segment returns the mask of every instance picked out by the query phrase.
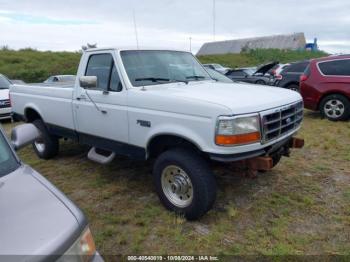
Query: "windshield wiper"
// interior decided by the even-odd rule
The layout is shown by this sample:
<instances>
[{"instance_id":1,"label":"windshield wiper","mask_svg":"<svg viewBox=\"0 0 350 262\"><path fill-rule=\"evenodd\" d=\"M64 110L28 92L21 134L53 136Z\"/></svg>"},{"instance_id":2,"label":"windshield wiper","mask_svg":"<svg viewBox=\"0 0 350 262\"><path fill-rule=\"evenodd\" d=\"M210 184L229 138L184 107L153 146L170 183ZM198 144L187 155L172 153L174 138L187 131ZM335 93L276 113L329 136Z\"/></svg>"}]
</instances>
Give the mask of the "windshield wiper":
<instances>
[{"instance_id":1,"label":"windshield wiper","mask_svg":"<svg viewBox=\"0 0 350 262\"><path fill-rule=\"evenodd\" d=\"M138 78L134 80L137 81L145 81L158 82L162 81L162 82L164 81L169 82L170 80L171 79L164 78L148 77L144 78Z\"/></svg>"},{"instance_id":2,"label":"windshield wiper","mask_svg":"<svg viewBox=\"0 0 350 262\"><path fill-rule=\"evenodd\" d=\"M193 79L198 80L207 78L204 76L194 75L192 76L187 76L186 79Z\"/></svg>"},{"instance_id":3,"label":"windshield wiper","mask_svg":"<svg viewBox=\"0 0 350 262\"><path fill-rule=\"evenodd\" d=\"M186 84L188 84L188 81L184 80L172 79L164 78L148 77L146 78L138 78L134 80L137 81L143 81L160 82L182 82Z\"/></svg>"}]
</instances>

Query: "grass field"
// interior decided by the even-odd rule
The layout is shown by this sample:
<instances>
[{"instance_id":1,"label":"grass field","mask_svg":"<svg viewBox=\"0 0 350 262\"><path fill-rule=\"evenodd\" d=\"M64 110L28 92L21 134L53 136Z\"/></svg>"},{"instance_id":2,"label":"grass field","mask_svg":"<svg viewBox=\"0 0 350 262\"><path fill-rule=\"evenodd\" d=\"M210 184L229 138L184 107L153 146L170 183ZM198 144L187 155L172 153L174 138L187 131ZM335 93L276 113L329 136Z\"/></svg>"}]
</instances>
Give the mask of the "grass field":
<instances>
[{"instance_id":1,"label":"grass field","mask_svg":"<svg viewBox=\"0 0 350 262\"><path fill-rule=\"evenodd\" d=\"M298 136L305 138L306 146L301 150L295 150L290 158L284 158L273 171L258 175L258 179L249 179L231 171L229 165L216 165L215 170L219 187L218 196L214 209L197 222L189 222L165 210L158 200L151 182L151 166L145 163L134 162L124 158L119 158L110 165L102 166L89 161L86 157L88 148L68 142L61 142L61 152L55 159L48 161L38 160L30 146L19 153L22 159L46 177L78 204L88 216L98 249L103 255L122 254L161 254L258 255L345 254L350 255L350 122L339 122L335 123L321 119L318 114L306 111L303 126ZM3 126L9 133L12 124L8 123Z\"/></svg>"}]
</instances>

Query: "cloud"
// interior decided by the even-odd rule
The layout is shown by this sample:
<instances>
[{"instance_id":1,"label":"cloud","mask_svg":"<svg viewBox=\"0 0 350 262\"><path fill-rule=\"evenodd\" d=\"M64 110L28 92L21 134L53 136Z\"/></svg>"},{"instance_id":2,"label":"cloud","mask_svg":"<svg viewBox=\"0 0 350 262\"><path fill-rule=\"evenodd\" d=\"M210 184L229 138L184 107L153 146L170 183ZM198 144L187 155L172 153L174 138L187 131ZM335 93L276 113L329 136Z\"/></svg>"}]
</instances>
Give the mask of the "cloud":
<instances>
[{"instance_id":1,"label":"cloud","mask_svg":"<svg viewBox=\"0 0 350 262\"><path fill-rule=\"evenodd\" d=\"M57 19L44 16L35 16L26 14L0 11L0 19L2 19L2 21L11 22L15 22L29 24L38 24L59 25L75 25L92 24L96 24L96 21L80 20Z\"/></svg>"},{"instance_id":2,"label":"cloud","mask_svg":"<svg viewBox=\"0 0 350 262\"><path fill-rule=\"evenodd\" d=\"M135 9L140 44L148 46L163 46L181 49L189 49L189 37L192 37L192 46L194 51L198 50L203 43L213 39L213 0L116 0L65 0L57 1L35 0L0 0L0 6L5 12L0 12L0 32L2 36L0 46L5 44L15 48L30 46L40 49L61 50L78 50L83 43L90 42L97 42L99 46L124 46L135 45L135 37L132 13ZM350 0L307 0L300 2L300 0L247 0L243 1L223 0L216 0L216 39L220 40L299 32L305 32L307 39L311 42L314 37L318 37L320 46L329 52L350 52L350 46L337 44L336 41L349 41L349 33L350 21L348 14L350 7Z\"/></svg>"}]
</instances>

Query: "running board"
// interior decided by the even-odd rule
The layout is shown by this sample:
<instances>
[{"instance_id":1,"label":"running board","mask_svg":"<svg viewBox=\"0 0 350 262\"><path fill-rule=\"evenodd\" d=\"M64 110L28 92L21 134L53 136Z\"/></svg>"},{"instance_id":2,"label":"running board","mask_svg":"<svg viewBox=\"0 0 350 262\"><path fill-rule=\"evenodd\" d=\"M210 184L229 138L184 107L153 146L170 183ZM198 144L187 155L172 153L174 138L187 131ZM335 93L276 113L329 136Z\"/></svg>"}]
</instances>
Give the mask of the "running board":
<instances>
[{"instance_id":1,"label":"running board","mask_svg":"<svg viewBox=\"0 0 350 262\"><path fill-rule=\"evenodd\" d=\"M111 152L109 156L105 156L96 152L96 148L94 147L92 147L89 152L88 155L88 159L90 159L90 160L98 163L104 165L108 164L113 161L115 157L115 153L113 152Z\"/></svg>"}]
</instances>

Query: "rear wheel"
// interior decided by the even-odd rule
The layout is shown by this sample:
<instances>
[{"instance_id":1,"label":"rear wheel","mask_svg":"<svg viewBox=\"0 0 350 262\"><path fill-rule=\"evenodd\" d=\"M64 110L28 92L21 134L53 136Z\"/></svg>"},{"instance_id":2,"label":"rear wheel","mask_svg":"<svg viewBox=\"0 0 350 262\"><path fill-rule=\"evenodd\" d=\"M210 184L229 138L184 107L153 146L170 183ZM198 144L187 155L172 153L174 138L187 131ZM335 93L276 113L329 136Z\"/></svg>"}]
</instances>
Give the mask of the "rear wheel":
<instances>
[{"instance_id":1,"label":"rear wheel","mask_svg":"<svg viewBox=\"0 0 350 262\"><path fill-rule=\"evenodd\" d=\"M166 208L177 213L182 214L189 220L194 220L204 215L207 211L211 209L216 199L216 182L213 174L205 161L191 150L181 149L172 149L161 154L155 162L153 174L154 182L160 200Z\"/></svg>"},{"instance_id":2,"label":"rear wheel","mask_svg":"<svg viewBox=\"0 0 350 262\"><path fill-rule=\"evenodd\" d=\"M322 116L328 118L328 119L333 121L346 120L349 118L350 114L350 104L349 100L345 97L341 95L335 94L327 96L321 101L320 105L320 109Z\"/></svg>"},{"instance_id":3,"label":"rear wheel","mask_svg":"<svg viewBox=\"0 0 350 262\"><path fill-rule=\"evenodd\" d=\"M54 157L58 154L59 148L59 141L58 137L55 136L50 134L49 133L45 125L42 120L36 120L32 123L39 129L40 133L40 137L37 140L33 142L33 148L39 158L46 159L50 159Z\"/></svg>"}]
</instances>

